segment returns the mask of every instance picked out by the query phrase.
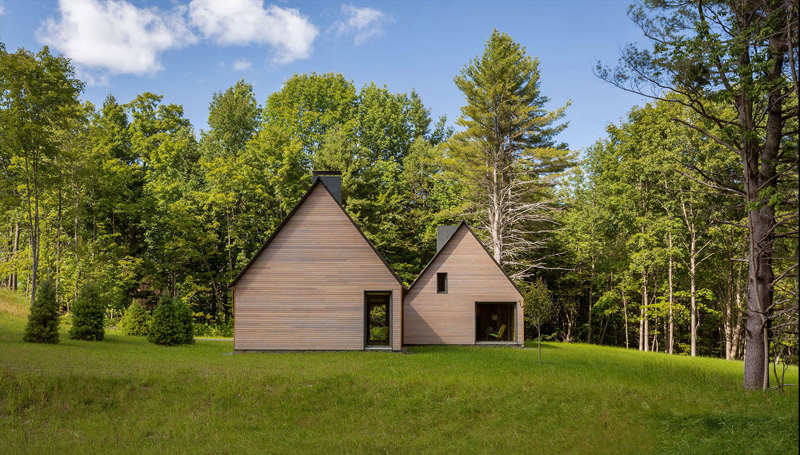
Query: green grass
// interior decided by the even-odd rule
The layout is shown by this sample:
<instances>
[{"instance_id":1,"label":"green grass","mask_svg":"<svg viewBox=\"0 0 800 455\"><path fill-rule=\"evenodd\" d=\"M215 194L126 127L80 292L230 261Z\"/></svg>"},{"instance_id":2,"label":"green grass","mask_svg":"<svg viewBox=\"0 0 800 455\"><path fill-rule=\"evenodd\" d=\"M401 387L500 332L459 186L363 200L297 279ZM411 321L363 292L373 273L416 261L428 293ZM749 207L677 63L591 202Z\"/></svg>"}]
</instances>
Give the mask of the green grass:
<instances>
[{"instance_id":1,"label":"green grass","mask_svg":"<svg viewBox=\"0 0 800 455\"><path fill-rule=\"evenodd\" d=\"M25 320L19 307L26 303L9 294L0 294L0 441L4 453L160 453L214 454L237 453L558 453L779 454L798 453L798 392L795 386L783 392L746 392L741 389L742 363L715 359L678 357L588 345L547 343L543 350L543 364L536 363L536 349L438 347L414 348L407 354L360 352L229 355L233 344L227 341L200 341L189 347L160 347L110 331L105 342L72 341L62 332L61 344L52 346L21 343ZM798 384L797 368L790 369L787 382Z\"/></svg>"}]
</instances>

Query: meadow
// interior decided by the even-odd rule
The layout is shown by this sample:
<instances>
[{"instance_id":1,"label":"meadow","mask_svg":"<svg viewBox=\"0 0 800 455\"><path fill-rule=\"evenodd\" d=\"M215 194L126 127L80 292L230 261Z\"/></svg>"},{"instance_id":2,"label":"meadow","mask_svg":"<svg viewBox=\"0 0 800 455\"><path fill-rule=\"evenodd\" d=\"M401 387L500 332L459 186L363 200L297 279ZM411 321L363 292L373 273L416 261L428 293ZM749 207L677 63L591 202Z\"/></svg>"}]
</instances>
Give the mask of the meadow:
<instances>
[{"instance_id":1,"label":"meadow","mask_svg":"<svg viewBox=\"0 0 800 455\"><path fill-rule=\"evenodd\" d=\"M535 349L448 347L417 347L405 353L360 352L233 354L231 341L201 340L190 346L164 347L110 330L104 342L71 341L62 329L60 345L35 345L21 342L27 308L17 294L0 293L0 432L3 454L67 453L175 453L200 454L251 453L420 453L751 454L785 454L798 452L798 387L769 392L747 392L742 389L742 363L709 358L693 358L581 344L545 343L542 364L537 362ZM787 383L798 384L798 370L793 366L786 375Z\"/></svg>"}]
</instances>

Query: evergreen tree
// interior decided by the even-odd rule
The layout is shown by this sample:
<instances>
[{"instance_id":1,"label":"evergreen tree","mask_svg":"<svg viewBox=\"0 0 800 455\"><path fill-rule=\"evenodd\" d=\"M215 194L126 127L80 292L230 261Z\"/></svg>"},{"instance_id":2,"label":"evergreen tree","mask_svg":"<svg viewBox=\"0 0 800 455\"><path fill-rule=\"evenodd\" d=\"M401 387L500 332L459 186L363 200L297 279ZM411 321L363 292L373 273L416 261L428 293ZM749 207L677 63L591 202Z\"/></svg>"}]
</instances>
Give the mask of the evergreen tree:
<instances>
[{"instance_id":1,"label":"evergreen tree","mask_svg":"<svg viewBox=\"0 0 800 455\"><path fill-rule=\"evenodd\" d=\"M548 177L561 172L571 164L566 144L557 144L554 137L568 126L556 123L563 118L568 105L549 112L542 107L550 100L540 92L539 58L532 59L523 47L508 36L495 30L487 41L483 54L470 61L453 81L466 97L467 104L461 108L461 116L456 123L466 129L454 136L451 142L451 154L458 167L458 174L472 191L466 212L476 218L481 229L487 236L490 249L498 262L515 269L517 276L526 275L536 264L524 257L543 245L535 235L544 223L551 221L550 184Z\"/></svg>"},{"instance_id":2,"label":"evergreen tree","mask_svg":"<svg viewBox=\"0 0 800 455\"><path fill-rule=\"evenodd\" d=\"M23 337L23 340L27 342L56 344L59 340L59 314L58 305L56 301L54 280L48 279L41 283L34 304L32 305Z\"/></svg>"},{"instance_id":3,"label":"evergreen tree","mask_svg":"<svg viewBox=\"0 0 800 455\"><path fill-rule=\"evenodd\" d=\"M88 341L103 341L105 334L105 304L101 297L100 291L92 282L84 284L80 292L78 299L73 308L73 313L72 327L69 332L69 338Z\"/></svg>"},{"instance_id":4,"label":"evergreen tree","mask_svg":"<svg viewBox=\"0 0 800 455\"><path fill-rule=\"evenodd\" d=\"M151 317L145 308L141 305L135 302L133 302L127 309L121 323L121 328L124 334L134 336L146 336L148 335L151 322Z\"/></svg>"},{"instance_id":5,"label":"evergreen tree","mask_svg":"<svg viewBox=\"0 0 800 455\"><path fill-rule=\"evenodd\" d=\"M161 345L173 345L190 344L194 343L194 339L192 313L188 306L180 299L174 299L165 294L161 298L159 304L154 313L152 322L148 336L148 341Z\"/></svg>"}]
</instances>

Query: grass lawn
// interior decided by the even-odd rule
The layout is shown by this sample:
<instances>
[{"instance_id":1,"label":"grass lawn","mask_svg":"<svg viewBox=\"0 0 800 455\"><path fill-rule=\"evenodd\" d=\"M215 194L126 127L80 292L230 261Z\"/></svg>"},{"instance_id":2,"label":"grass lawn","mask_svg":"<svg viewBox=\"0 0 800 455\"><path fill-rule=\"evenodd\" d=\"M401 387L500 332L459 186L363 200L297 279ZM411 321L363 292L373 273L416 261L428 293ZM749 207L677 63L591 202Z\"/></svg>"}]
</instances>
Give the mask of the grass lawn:
<instances>
[{"instance_id":1,"label":"grass lawn","mask_svg":"<svg viewBox=\"0 0 800 455\"><path fill-rule=\"evenodd\" d=\"M536 349L440 347L413 348L408 354L360 352L231 355L232 342L210 340L183 347L161 347L110 331L105 342L71 341L63 330L59 345L33 345L20 341L26 318L13 294L0 294L0 446L5 454L50 453L210 454L263 453L554 453L786 454L798 452L798 388L790 387L784 392L746 392L741 389L742 363L715 359L678 357L588 345L548 343L543 348L543 364L536 363ZM787 372L787 382L798 384L797 367Z\"/></svg>"}]
</instances>

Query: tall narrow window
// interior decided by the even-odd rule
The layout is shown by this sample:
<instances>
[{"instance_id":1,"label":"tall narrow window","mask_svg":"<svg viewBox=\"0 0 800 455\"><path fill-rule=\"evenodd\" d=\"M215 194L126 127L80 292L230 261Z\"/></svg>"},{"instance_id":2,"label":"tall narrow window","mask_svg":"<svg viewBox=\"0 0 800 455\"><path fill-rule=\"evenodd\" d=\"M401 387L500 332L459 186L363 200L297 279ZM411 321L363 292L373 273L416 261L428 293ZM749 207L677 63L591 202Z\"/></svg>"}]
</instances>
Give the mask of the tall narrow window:
<instances>
[{"instance_id":1,"label":"tall narrow window","mask_svg":"<svg viewBox=\"0 0 800 455\"><path fill-rule=\"evenodd\" d=\"M447 292L447 273L437 273L437 293L444 294L448 293Z\"/></svg>"}]
</instances>

